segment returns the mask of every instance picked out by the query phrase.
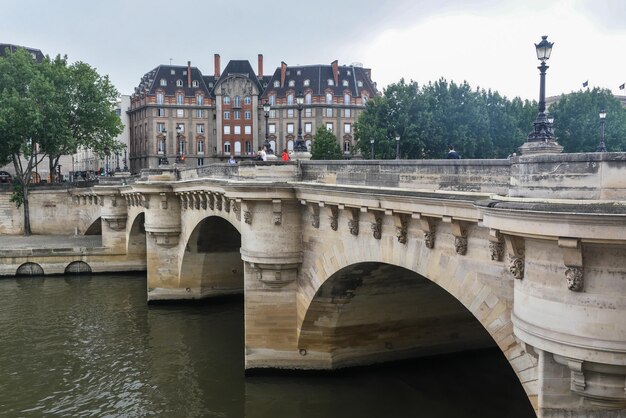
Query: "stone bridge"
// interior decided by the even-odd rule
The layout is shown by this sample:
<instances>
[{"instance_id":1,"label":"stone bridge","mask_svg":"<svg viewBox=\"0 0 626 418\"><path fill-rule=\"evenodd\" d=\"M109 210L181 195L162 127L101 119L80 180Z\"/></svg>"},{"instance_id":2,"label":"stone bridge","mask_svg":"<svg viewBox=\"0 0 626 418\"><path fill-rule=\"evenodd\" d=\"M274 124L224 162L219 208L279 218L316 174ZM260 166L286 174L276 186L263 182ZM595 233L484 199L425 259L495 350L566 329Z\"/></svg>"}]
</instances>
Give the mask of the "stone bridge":
<instances>
[{"instance_id":1,"label":"stone bridge","mask_svg":"<svg viewBox=\"0 0 626 418\"><path fill-rule=\"evenodd\" d=\"M89 208L89 202L99 202L103 246L147 258L148 301L203 298L243 292L245 301L245 368L331 369L497 345L507 359L540 417L623 417L626 400L626 155L615 153L522 156L509 160L470 160L438 161L246 163L236 166L216 165L194 170L163 169L144 172L141 179L127 186L100 186L74 193L74 203Z\"/></svg>"}]
</instances>

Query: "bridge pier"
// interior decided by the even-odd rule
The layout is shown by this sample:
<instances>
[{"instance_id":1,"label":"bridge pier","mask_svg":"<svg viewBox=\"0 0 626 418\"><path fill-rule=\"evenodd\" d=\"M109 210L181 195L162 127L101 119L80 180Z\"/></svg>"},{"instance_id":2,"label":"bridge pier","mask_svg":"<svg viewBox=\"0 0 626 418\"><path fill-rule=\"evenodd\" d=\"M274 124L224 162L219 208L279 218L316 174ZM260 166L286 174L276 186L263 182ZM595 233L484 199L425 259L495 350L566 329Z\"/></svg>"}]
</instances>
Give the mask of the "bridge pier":
<instances>
[{"instance_id":1,"label":"bridge pier","mask_svg":"<svg viewBox=\"0 0 626 418\"><path fill-rule=\"evenodd\" d=\"M95 186L94 191L98 196L101 207L102 239L102 246L120 254L126 253L126 226L128 214L128 209L126 200L121 196L119 187L109 186Z\"/></svg>"}]
</instances>

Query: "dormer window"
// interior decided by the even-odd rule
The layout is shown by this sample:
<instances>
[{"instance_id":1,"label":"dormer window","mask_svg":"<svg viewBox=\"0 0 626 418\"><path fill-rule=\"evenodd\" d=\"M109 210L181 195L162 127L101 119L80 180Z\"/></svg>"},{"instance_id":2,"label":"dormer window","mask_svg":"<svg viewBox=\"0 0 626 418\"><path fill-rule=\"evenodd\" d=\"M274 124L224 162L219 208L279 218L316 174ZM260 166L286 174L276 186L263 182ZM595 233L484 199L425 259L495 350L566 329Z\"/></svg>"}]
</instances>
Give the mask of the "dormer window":
<instances>
[{"instance_id":1,"label":"dormer window","mask_svg":"<svg viewBox=\"0 0 626 418\"><path fill-rule=\"evenodd\" d=\"M363 82L359 80L357 83L358 88L359 87L363 87Z\"/></svg>"},{"instance_id":2,"label":"dormer window","mask_svg":"<svg viewBox=\"0 0 626 418\"><path fill-rule=\"evenodd\" d=\"M296 74L299 76L301 75L301 70L297 70Z\"/></svg>"},{"instance_id":3,"label":"dormer window","mask_svg":"<svg viewBox=\"0 0 626 418\"><path fill-rule=\"evenodd\" d=\"M288 84L290 86L288 87L293 87L295 86L295 82L294 80L290 80Z\"/></svg>"},{"instance_id":4,"label":"dormer window","mask_svg":"<svg viewBox=\"0 0 626 418\"><path fill-rule=\"evenodd\" d=\"M209 84L209 88L213 88L214 85L211 81Z\"/></svg>"},{"instance_id":5,"label":"dormer window","mask_svg":"<svg viewBox=\"0 0 626 418\"><path fill-rule=\"evenodd\" d=\"M273 87L280 87L280 82L277 80L275 80L273 85L275 86Z\"/></svg>"},{"instance_id":6,"label":"dormer window","mask_svg":"<svg viewBox=\"0 0 626 418\"><path fill-rule=\"evenodd\" d=\"M350 76L351 75L351 71L349 70L346 71L347 76Z\"/></svg>"},{"instance_id":7,"label":"dormer window","mask_svg":"<svg viewBox=\"0 0 626 418\"><path fill-rule=\"evenodd\" d=\"M161 79L160 80L160 86L167 86L167 80L163 78Z\"/></svg>"},{"instance_id":8,"label":"dormer window","mask_svg":"<svg viewBox=\"0 0 626 418\"><path fill-rule=\"evenodd\" d=\"M197 80L193 80L192 82L192 86L196 88L200 85L199 84Z\"/></svg>"},{"instance_id":9,"label":"dormer window","mask_svg":"<svg viewBox=\"0 0 626 418\"><path fill-rule=\"evenodd\" d=\"M311 80L307 79L305 81L304 79L304 84L302 84L306 87L308 87L310 85L310 81Z\"/></svg>"},{"instance_id":10,"label":"dormer window","mask_svg":"<svg viewBox=\"0 0 626 418\"><path fill-rule=\"evenodd\" d=\"M171 75L175 75L175 70L173 69L171 69L170 72Z\"/></svg>"},{"instance_id":11,"label":"dormer window","mask_svg":"<svg viewBox=\"0 0 626 418\"><path fill-rule=\"evenodd\" d=\"M334 86L334 82L333 79L328 79L327 82L328 86Z\"/></svg>"},{"instance_id":12,"label":"dormer window","mask_svg":"<svg viewBox=\"0 0 626 418\"><path fill-rule=\"evenodd\" d=\"M347 80L343 80L342 83L342 84L344 87L348 87L349 84Z\"/></svg>"},{"instance_id":13,"label":"dormer window","mask_svg":"<svg viewBox=\"0 0 626 418\"><path fill-rule=\"evenodd\" d=\"M176 86L178 87L182 87L183 85L183 81L179 79L179 80L176 81Z\"/></svg>"}]
</instances>

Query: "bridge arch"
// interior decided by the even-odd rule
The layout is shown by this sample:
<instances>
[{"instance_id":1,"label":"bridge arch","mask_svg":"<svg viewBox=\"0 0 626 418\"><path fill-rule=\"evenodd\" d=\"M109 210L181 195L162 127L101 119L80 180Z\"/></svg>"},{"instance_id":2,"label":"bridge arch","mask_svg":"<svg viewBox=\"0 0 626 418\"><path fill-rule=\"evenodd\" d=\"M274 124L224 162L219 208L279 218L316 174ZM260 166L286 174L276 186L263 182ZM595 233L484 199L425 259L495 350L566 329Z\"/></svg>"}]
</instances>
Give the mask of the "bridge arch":
<instances>
[{"instance_id":1,"label":"bridge arch","mask_svg":"<svg viewBox=\"0 0 626 418\"><path fill-rule=\"evenodd\" d=\"M78 274L91 273L92 271L91 267L88 263L81 261L74 261L72 262L66 266L65 270L65 274Z\"/></svg>"},{"instance_id":2,"label":"bridge arch","mask_svg":"<svg viewBox=\"0 0 626 418\"><path fill-rule=\"evenodd\" d=\"M127 245L127 254L141 254L145 255L147 251L145 223L145 212L141 211L136 214L132 219L129 219L129 224L128 233L126 241Z\"/></svg>"},{"instance_id":3,"label":"bridge arch","mask_svg":"<svg viewBox=\"0 0 626 418\"><path fill-rule=\"evenodd\" d=\"M85 231L84 235L102 235L102 221L101 217L98 217L98 218L91 222L91 223L87 228Z\"/></svg>"},{"instance_id":4,"label":"bridge arch","mask_svg":"<svg viewBox=\"0 0 626 418\"><path fill-rule=\"evenodd\" d=\"M17 268L16 272L16 276L39 276L44 275L44 271L42 267L38 264L33 262L27 262L22 264Z\"/></svg>"},{"instance_id":5,"label":"bridge arch","mask_svg":"<svg viewBox=\"0 0 626 418\"><path fill-rule=\"evenodd\" d=\"M401 244L392 236L385 236L380 240L354 240L353 245L346 245L345 241L335 241L316 253L303 267L298 312L298 348L301 354L309 355L332 368L444 352L459 351L459 343L464 338L470 348L496 344L505 356L534 406L537 400L537 360L514 335L511 318L513 279L502 264L490 262L486 242L484 248L484 262L477 261L477 257L467 257L456 254L453 245L438 244L434 249L427 249L422 239L410 239L407 244ZM444 312L454 326L454 332L446 334L428 324L435 321L441 326L446 326L435 314L434 305L423 311L410 304L415 300L426 305L445 303ZM428 347L420 346L423 336L412 333L406 327L422 327L425 332L442 338L438 344L435 337L429 354ZM387 330L377 329L377 321L387 321ZM408 307L409 312L402 312L398 306ZM391 287L396 287L396 293L389 292ZM463 326L469 327L464 336ZM354 341L361 341L356 347Z\"/></svg>"},{"instance_id":6,"label":"bridge arch","mask_svg":"<svg viewBox=\"0 0 626 418\"><path fill-rule=\"evenodd\" d=\"M188 229L188 235L184 241L183 252L180 262L179 276L181 288L192 289L202 297L209 297L215 295L237 294L243 292L244 270L240 252L241 244L241 234L238 228L227 218L221 216L211 215L199 220L192 229Z\"/></svg>"}]
</instances>

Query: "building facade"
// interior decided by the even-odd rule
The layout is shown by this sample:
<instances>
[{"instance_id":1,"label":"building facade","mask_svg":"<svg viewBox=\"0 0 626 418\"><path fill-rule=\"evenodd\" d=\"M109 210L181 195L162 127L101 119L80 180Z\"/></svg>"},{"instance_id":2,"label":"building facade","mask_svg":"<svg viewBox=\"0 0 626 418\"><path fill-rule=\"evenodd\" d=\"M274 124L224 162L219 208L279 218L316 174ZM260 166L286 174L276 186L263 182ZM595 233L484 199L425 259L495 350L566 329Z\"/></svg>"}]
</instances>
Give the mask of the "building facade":
<instances>
[{"instance_id":1,"label":"building facade","mask_svg":"<svg viewBox=\"0 0 626 418\"><path fill-rule=\"evenodd\" d=\"M284 61L271 76L263 75L263 56L259 53L256 73L248 60L230 60L222 72L220 54L214 54L214 74L204 76L197 67L192 67L190 61L186 66L162 65L145 74L131 98L128 112L130 127L128 147L131 173L137 173L143 168L152 168L165 164L176 164L194 167L225 159L232 155L239 159L251 158L267 137L273 150L293 149L298 130L298 111L296 96L301 93L305 101L301 109L303 137L310 148L315 130L321 125L332 131L347 156L351 155L353 144L353 127L359 113L365 106L368 99L378 94L375 83L371 82L371 71L357 64L340 67L337 60L329 65L288 66ZM265 114L262 106L267 103L271 110Z\"/></svg>"}]
</instances>

